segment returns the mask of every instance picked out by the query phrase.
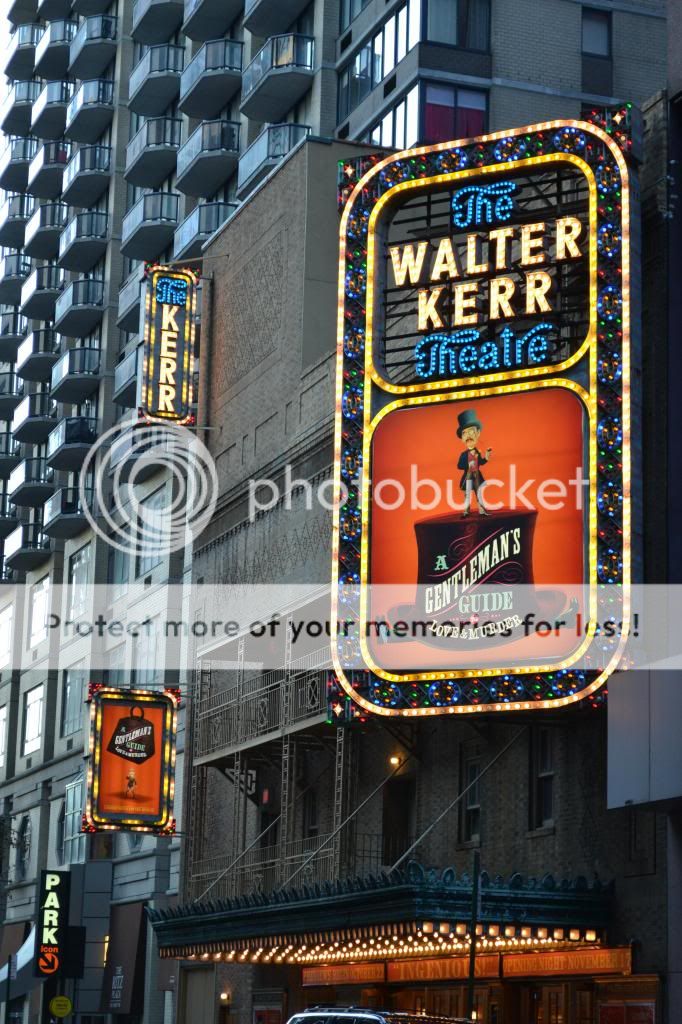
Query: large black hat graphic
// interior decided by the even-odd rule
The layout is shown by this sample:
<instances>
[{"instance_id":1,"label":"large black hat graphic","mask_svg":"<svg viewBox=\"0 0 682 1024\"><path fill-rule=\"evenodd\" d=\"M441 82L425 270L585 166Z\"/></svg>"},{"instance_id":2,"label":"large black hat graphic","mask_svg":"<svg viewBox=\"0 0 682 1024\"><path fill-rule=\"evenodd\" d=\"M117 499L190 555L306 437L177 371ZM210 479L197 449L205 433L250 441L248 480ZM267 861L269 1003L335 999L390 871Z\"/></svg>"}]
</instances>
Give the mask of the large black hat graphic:
<instances>
[{"instance_id":1,"label":"large black hat graphic","mask_svg":"<svg viewBox=\"0 0 682 1024\"><path fill-rule=\"evenodd\" d=\"M473 409L468 409L458 414L459 426L457 430L457 436L461 439L463 431L469 427L475 427L480 431L482 431L483 427L476 414Z\"/></svg>"},{"instance_id":2,"label":"large black hat graphic","mask_svg":"<svg viewBox=\"0 0 682 1024\"><path fill-rule=\"evenodd\" d=\"M139 765L154 756L155 748L154 725L145 719L143 709L138 706L132 706L129 711L129 715L120 719L113 733L107 748L108 752Z\"/></svg>"}]
</instances>

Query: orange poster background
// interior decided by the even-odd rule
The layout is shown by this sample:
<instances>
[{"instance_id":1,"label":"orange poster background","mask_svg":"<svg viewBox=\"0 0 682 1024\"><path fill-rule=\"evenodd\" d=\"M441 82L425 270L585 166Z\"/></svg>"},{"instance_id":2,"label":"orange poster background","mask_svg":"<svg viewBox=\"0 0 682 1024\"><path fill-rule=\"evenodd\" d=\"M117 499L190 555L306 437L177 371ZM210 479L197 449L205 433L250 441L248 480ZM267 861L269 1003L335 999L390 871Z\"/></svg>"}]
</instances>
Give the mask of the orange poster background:
<instances>
[{"instance_id":1,"label":"orange poster background","mask_svg":"<svg viewBox=\"0 0 682 1024\"><path fill-rule=\"evenodd\" d=\"M130 817L151 816L158 819L161 812L161 788L163 765L163 743L164 707L157 705L114 702L104 700L102 704L102 729L99 792L96 811L100 815L125 815ZM130 717L132 706L144 708L144 721L154 726L155 754L139 765L110 752L107 748L121 718ZM137 783L134 799L126 798L127 777L130 768L134 768Z\"/></svg>"},{"instance_id":2,"label":"orange poster background","mask_svg":"<svg viewBox=\"0 0 682 1024\"><path fill-rule=\"evenodd\" d=\"M438 402L399 409L389 414L378 424L372 439L372 488L385 478L400 482L409 498L394 510L384 509L372 501L369 582L375 585L392 585L373 592L368 617L388 616L392 605L413 601L417 579L418 554L414 522L447 513L457 515L449 505L446 487L449 478L455 501L461 506L465 497L459 486L458 457L466 449L456 434L459 412L474 409L483 427L478 443L478 449L493 448L491 459L483 469L484 480L500 479L505 485L490 487L483 499L509 507L511 466L516 466L517 485L534 480L524 493L538 512L534 536L532 562L535 585L575 587L585 582L584 513L577 505L575 485L570 484L578 468L588 476L583 453L583 429L588 421L582 403L573 392L564 388L545 388L499 396ZM487 650L479 646L475 652L456 651L462 667L489 664L509 664L509 659L565 656L579 645L575 636L539 639L535 635ZM377 664L388 669L414 671L421 660L426 668L448 668L447 653L418 640L386 645L370 639L370 651ZM412 509L410 499L410 465L415 464L419 479L435 481L441 488L442 501L432 509ZM543 509L537 500L538 487L548 479L561 481L569 492L560 510ZM396 497L396 488L388 488L382 498L391 505ZM589 490L584 486L582 497L586 510L589 504ZM424 488L422 500L429 503L432 492ZM479 515L476 499L472 498L472 516Z\"/></svg>"}]
</instances>

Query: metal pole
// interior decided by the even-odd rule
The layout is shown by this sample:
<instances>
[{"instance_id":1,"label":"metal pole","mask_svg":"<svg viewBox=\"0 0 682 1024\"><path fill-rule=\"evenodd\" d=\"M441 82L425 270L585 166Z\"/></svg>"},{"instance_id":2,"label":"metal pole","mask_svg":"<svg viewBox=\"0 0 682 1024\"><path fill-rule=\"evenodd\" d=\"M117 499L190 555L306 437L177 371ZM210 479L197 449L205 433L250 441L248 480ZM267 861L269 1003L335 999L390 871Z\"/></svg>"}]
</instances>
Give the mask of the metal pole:
<instances>
[{"instance_id":1,"label":"metal pole","mask_svg":"<svg viewBox=\"0 0 682 1024\"><path fill-rule=\"evenodd\" d=\"M476 945L476 935L478 923L478 905L480 881L480 851L475 851L473 857L472 899L471 904L470 936L469 967L467 993L467 1018L473 1021L475 987Z\"/></svg>"}]
</instances>

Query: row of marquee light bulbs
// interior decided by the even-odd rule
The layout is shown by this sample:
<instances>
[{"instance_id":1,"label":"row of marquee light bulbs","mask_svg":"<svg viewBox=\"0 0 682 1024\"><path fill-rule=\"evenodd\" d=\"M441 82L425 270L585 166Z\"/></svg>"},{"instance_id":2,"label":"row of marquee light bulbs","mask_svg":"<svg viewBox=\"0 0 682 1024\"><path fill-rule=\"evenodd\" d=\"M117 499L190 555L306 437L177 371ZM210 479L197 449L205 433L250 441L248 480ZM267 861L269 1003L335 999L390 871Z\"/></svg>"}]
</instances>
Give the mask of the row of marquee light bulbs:
<instances>
[{"instance_id":1,"label":"row of marquee light bulbs","mask_svg":"<svg viewBox=\"0 0 682 1024\"><path fill-rule=\"evenodd\" d=\"M470 947L469 926L459 923L453 927L448 923L423 922L420 934L408 935L403 939L398 936L350 940L346 942L320 943L310 947L305 944L254 948L250 946L240 951L233 949L223 952L192 954L187 958L193 960L223 962L301 963L340 960L353 960L391 956L405 957L436 953L468 952ZM480 952L505 950L510 951L538 946L554 948L577 943L596 944L599 940L595 929L571 929L522 926L492 924L488 926L477 925L476 949Z\"/></svg>"}]
</instances>

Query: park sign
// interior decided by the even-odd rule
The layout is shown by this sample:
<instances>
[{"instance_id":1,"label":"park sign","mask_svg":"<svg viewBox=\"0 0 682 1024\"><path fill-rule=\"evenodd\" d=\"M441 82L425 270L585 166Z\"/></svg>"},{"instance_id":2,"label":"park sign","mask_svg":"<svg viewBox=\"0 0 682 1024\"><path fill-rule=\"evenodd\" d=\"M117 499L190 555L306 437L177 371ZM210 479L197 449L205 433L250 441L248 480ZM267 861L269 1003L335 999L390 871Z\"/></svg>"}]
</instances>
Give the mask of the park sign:
<instances>
[{"instance_id":1,"label":"park sign","mask_svg":"<svg viewBox=\"0 0 682 1024\"><path fill-rule=\"evenodd\" d=\"M563 706L587 697L593 702L621 657L629 623L630 412L632 159L632 108L627 106L593 112L583 120L554 121L494 134L342 163L335 461L336 504L333 545L333 660L339 686L361 709L387 716L522 710Z\"/></svg>"},{"instance_id":2,"label":"park sign","mask_svg":"<svg viewBox=\"0 0 682 1024\"><path fill-rule=\"evenodd\" d=\"M42 870L40 880L36 928L34 971L36 976L45 978L65 974L66 966L70 888L71 877L69 871L54 871Z\"/></svg>"},{"instance_id":3,"label":"park sign","mask_svg":"<svg viewBox=\"0 0 682 1024\"><path fill-rule=\"evenodd\" d=\"M141 413L146 422L186 424L192 420L194 348L198 277L190 270L177 270L164 266L152 266L147 270L146 280L142 398Z\"/></svg>"}]
</instances>

